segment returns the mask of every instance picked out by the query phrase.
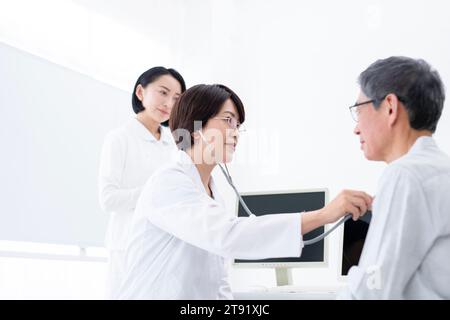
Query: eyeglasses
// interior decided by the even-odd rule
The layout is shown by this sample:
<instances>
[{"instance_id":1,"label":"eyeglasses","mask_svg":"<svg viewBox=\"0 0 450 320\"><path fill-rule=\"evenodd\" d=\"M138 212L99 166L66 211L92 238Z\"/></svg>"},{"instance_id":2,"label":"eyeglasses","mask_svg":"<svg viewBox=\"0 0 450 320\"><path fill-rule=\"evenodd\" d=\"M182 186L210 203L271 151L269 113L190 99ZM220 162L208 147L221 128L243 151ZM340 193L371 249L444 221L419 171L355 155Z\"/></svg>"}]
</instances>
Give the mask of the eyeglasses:
<instances>
[{"instance_id":1,"label":"eyeglasses","mask_svg":"<svg viewBox=\"0 0 450 320\"><path fill-rule=\"evenodd\" d=\"M371 100L366 101L358 103L357 103L349 107L349 110L354 121L357 122L358 122L359 118L359 108L362 104L363 105L375 102L375 100L373 99Z\"/></svg>"},{"instance_id":2,"label":"eyeglasses","mask_svg":"<svg viewBox=\"0 0 450 320\"><path fill-rule=\"evenodd\" d=\"M379 101L383 101L387 96L386 94L382 99L378 100L379 99L374 99L358 103L355 104L349 107L350 112L352 117L355 122L358 122L359 118L359 107L366 104L373 103ZM397 99L404 104L408 103L408 101L406 98L396 95Z\"/></svg>"},{"instance_id":3,"label":"eyeglasses","mask_svg":"<svg viewBox=\"0 0 450 320\"><path fill-rule=\"evenodd\" d=\"M228 126L232 129L236 129L240 132L244 132L246 131L245 129L239 121L236 120L238 119L231 117L216 117L213 119L218 119L227 121Z\"/></svg>"}]
</instances>

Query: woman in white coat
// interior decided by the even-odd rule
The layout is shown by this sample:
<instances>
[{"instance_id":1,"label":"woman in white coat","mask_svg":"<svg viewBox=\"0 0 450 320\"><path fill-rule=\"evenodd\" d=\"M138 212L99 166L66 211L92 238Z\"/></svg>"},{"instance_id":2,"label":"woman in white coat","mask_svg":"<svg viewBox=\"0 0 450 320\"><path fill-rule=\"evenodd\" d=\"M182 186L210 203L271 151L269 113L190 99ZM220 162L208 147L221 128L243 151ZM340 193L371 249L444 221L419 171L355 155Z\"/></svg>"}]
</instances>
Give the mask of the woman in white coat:
<instances>
[{"instance_id":1,"label":"woman in white coat","mask_svg":"<svg viewBox=\"0 0 450 320\"><path fill-rule=\"evenodd\" d=\"M110 215L105 242L109 253L109 261L107 285L107 297L112 299L117 297L117 291L120 286L124 272L126 240L132 215L143 186L152 173L170 158L176 151L176 147L169 129L161 125L167 123L172 108L179 97L185 90L185 83L181 75L175 70L162 67L155 67L146 71L137 79L132 96L132 107L137 116L131 119L121 127L109 133L105 139L101 156L99 175L99 195L101 207Z\"/></svg>"},{"instance_id":2,"label":"woman in white coat","mask_svg":"<svg viewBox=\"0 0 450 320\"><path fill-rule=\"evenodd\" d=\"M356 220L371 204L372 198L363 192L355 191L345 191L324 208L316 211L292 214L280 214L246 217L237 217L231 212L226 211L223 201L211 176L211 172L217 164L231 161L238 141L240 124L244 122L245 114L242 102L234 92L222 85L197 85L186 91L172 111L170 127L180 150L173 162L158 170L147 182L138 202L132 224L127 252L126 276L118 298L125 299L232 299L227 270L232 258L259 259L274 257L299 257L302 251L302 235L318 227L335 221L350 211Z\"/></svg>"}]
</instances>

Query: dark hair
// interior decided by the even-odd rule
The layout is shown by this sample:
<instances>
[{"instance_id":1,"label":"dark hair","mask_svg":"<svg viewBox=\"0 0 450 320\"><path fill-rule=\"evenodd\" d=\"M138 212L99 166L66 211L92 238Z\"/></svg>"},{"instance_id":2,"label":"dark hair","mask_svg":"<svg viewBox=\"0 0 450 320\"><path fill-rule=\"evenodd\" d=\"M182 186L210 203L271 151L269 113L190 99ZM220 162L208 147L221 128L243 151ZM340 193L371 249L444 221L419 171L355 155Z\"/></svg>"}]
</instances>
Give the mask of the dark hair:
<instances>
[{"instance_id":1,"label":"dark hair","mask_svg":"<svg viewBox=\"0 0 450 320\"><path fill-rule=\"evenodd\" d=\"M245 122L245 112L243 104L239 97L230 89L224 85L216 84L210 85L200 84L192 87L182 94L180 98L172 110L171 117L169 121L170 128L174 136L175 141L179 149L186 150L195 143L191 133L200 128L194 128L194 121L200 121L203 128L206 125L207 121L217 115L225 102L228 98L235 104L238 114L240 123ZM176 129L183 129L188 131L190 139L188 141L187 137L177 136Z\"/></svg>"},{"instance_id":2,"label":"dark hair","mask_svg":"<svg viewBox=\"0 0 450 320\"><path fill-rule=\"evenodd\" d=\"M406 57L389 57L389 58L378 60L372 64L364 71L359 76L358 81L364 94L371 99L375 100L374 105L375 109L379 108L382 101L389 94L395 94L405 107L408 115L410 125L413 129L420 130L428 130L434 133L441 115L445 98L445 89L438 72L431 67L427 62L421 59L414 59Z\"/></svg>"},{"instance_id":3,"label":"dark hair","mask_svg":"<svg viewBox=\"0 0 450 320\"><path fill-rule=\"evenodd\" d=\"M183 78L180 73L178 73L175 69L167 68L160 66L154 67L148 70L141 74L137 80L132 93L132 103L133 111L137 114L145 109L140 101L136 95L136 89L139 84L145 88L149 84L155 81L160 77L164 75L170 75L177 80L180 84L182 94L186 89L185 82ZM168 121L161 124L167 127Z\"/></svg>"}]
</instances>

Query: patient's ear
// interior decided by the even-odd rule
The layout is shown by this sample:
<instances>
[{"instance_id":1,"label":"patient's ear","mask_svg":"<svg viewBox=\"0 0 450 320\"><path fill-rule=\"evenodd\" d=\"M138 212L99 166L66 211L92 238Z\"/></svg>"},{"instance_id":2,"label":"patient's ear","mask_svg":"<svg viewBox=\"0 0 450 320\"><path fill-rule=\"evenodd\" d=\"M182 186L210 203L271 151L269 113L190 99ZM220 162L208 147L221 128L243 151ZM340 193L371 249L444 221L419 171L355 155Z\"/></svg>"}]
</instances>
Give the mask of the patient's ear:
<instances>
[{"instance_id":1,"label":"patient's ear","mask_svg":"<svg viewBox=\"0 0 450 320\"><path fill-rule=\"evenodd\" d=\"M389 121L389 125L392 126L398 121L399 111L399 101L396 95L394 94L388 94L385 99L385 100L387 104L386 106L387 108L386 112L388 113Z\"/></svg>"}]
</instances>

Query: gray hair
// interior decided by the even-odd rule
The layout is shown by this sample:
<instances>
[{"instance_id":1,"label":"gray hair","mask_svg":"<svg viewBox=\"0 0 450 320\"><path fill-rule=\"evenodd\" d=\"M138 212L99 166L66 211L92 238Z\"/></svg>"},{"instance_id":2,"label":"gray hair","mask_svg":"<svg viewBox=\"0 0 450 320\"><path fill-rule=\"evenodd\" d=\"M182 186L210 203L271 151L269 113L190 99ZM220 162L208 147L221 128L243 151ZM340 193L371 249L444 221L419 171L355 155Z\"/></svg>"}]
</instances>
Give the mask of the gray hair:
<instances>
[{"instance_id":1,"label":"gray hair","mask_svg":"<svg viewBox=\"0 0 450 320\"><path fill-rule=\"evenodd\" d=\"M414 59L406 57L391 57L378 60L372 64L364 71L359 76L358 81L362 91L369 99L375 100L374 105L376 110L379 108L382 101L389 94L395 94L405 107L409 118L410 125L413 129L420 130L428 130L434 133L441 115L445 98L445 88L437 71L433 69L427 62L421 59Z\"/></svg>"}]
</instances>

